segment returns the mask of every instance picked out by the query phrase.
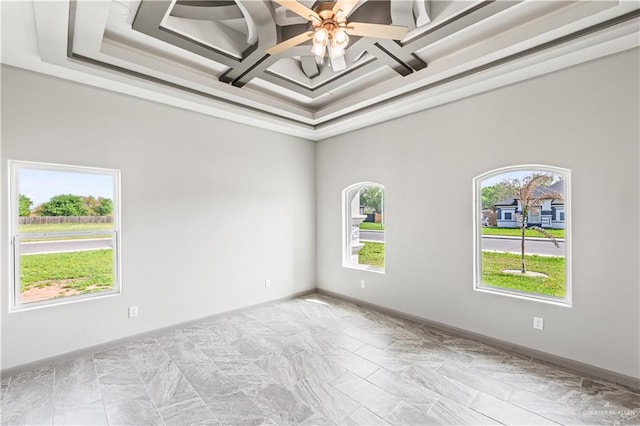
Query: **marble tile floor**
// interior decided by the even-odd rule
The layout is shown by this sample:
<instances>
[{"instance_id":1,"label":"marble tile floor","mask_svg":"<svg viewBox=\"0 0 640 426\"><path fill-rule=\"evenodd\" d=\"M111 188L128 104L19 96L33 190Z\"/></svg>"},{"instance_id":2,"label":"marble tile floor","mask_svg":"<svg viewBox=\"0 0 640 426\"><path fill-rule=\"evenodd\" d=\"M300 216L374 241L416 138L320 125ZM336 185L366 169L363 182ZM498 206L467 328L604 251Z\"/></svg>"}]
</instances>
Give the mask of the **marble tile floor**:
<instances>
[{"instance_id":1,"label":"marble tile floor","mask_svg":"<svg viewBox=\"0 0 640 426\"><path fill-rule=\"evenodd\" d=\"M2 425L104 425L293 425L464 425L640 424L640 394L620 385L580 374L552 365L429 328L422 325L317 293L291 300L270 304L200 322L176 331L147 338L87 356L1 379Z\"/></svg>"}]
</instances>

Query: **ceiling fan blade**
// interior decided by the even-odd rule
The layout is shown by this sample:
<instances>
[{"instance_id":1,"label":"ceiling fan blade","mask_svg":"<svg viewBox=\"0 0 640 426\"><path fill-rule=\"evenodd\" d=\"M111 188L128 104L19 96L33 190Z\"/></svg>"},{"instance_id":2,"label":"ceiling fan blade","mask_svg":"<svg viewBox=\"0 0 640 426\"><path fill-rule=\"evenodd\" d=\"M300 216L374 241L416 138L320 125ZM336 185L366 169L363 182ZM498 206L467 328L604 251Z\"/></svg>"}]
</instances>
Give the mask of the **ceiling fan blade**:
<instances>
[{"instance_id":1,"label":"ceiling fan blade","mask_svg":"<svg viewBox=\"0 0 640 426\"><path fill-rule=\"evenodd\" d=\"M314 31L308 31L284 41L280 43L265 50L266 53L270 55L275 55L286 50L305 42L311 39L314 35Z\"/></svg>"},{"instance_id":2,"label":"ceiling fan blade","mask_svg":"<svg viewBox=\"0 0 640 426\"><path fill-rule=\"evenodd\" d=\"M373 24L369 23L349 22L345 28L344 28L349 35L371 37L387 39L402 40L405 36L408 30L408 27L389 25Z\"/></svg>"},{"instance_id":3,"label":"ceiling fan blade","mask_svg":"<svg viewBox=\"0 0 640 426\"><path fill-rule=\"evenodd\" d=\"M346 18L353 9L357 4L359 0L338 0L335 4L332 11L335 16L340 12L339 18Z\"/></svg>"},{"instance_id":4,"label":"ceiling fan blade","mask_svg":"<svg viewBox=\"0 0 640 426\"><path fill-rule=\"evenodd\" d=\"M302 4L297 1L293 0L273 0L273 1L304 18L308 20L314 19L320 22L323 21L316 12L308 8Z\"/></svg>"}]
</instances>

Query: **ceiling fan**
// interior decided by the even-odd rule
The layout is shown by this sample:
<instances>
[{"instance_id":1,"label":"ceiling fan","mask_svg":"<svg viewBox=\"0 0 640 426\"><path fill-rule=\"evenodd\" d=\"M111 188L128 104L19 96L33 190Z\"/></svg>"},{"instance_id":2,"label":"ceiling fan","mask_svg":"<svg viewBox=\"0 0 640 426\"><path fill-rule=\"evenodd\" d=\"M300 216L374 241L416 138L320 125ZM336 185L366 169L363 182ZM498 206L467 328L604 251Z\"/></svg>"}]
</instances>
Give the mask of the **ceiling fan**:
<instances>
[{"instance_id":1,"label":"ceiling fan","mask_svg":"<svg viewBox=\"0 0 640 426\"><path fill-rule=\"evenodd\" d=\"M321 62L327 52L332 64L333 70L338 71L347 67L343 57L349 41L349 35L399 40L403 39L408 31L408 27L356 22L348 22L346 18L357 4L359 0L346 0L328 1L318 4L313 10L294 0L273 0L277 3L311 22L314 29L293 37L267 49L266 54L275 55L310 40L314 43L311 51Z\"/></svg>"}]
</instances>

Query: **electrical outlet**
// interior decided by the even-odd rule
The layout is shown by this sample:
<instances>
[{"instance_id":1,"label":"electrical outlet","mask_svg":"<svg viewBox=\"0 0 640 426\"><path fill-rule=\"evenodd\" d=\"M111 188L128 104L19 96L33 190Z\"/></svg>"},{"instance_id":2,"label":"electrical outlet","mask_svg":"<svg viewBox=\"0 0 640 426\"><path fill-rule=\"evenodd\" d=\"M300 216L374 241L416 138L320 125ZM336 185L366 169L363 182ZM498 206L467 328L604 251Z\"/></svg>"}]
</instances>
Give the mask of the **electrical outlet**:
<instances>
[{"instance_id":1,"label":"electrical outlet","mask_svg":"<svg viewBox=\"0 0 640 426\"><path fill-rule=\"evenodd\" d=\"M361 280L361 288L366 288L366 284L365 280Z\"/></svg>"},{"instance_id":2,"label":"electrical outlet","mask_svg":"<svg viewBox=\"0 0 640 426\"><path fill-rule=\"evenodd\" d=\"M544 323L543 318L539 317L533 317L533 328L539 330L543 330L544 328Z\"/></svg>"},{"instance_id":3,"label":"electrical outlet","mask_svg":"<svg viewBox=\"0 0 640 426\"><path fill-rule=\"evenodd\" d=\"M265 288L270 288L271 286L271 281L269 280L265 280Z\"/></svg>"},{"instance_id":4,"label":"electrical outlet","mask_svg":"<svg viewBox=\"0 0 640 426\"><path fill-rule=\"evenodd\" d=\"M128 309L128 316L129 318L133 318L138 316L138 306L136 305L132 306L131 305Z\"/></svg>"}]
</instances>

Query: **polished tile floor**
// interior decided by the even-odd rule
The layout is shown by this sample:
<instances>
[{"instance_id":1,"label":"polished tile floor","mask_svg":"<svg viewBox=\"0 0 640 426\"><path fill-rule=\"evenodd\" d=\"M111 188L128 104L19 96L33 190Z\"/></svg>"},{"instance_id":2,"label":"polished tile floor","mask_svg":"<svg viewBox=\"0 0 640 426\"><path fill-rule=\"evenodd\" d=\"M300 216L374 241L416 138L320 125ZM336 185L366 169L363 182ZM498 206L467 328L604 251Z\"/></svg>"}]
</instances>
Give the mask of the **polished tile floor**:
<instances>
[{"instance_id":1,"label":"polished tile floor","mask_svg":"<svg viewBox=\"0 0 640 426\"><path fill-rule=\"evenodd\" d=\"M610 382L583 377L574 372L448 334L323 295L315 294L291 300L270 304L202 322L171 332L8 378L2 378L2 424L220 425L330 425L529 424L640 424L640 395Z\"/></svg>"}]
</instances>

